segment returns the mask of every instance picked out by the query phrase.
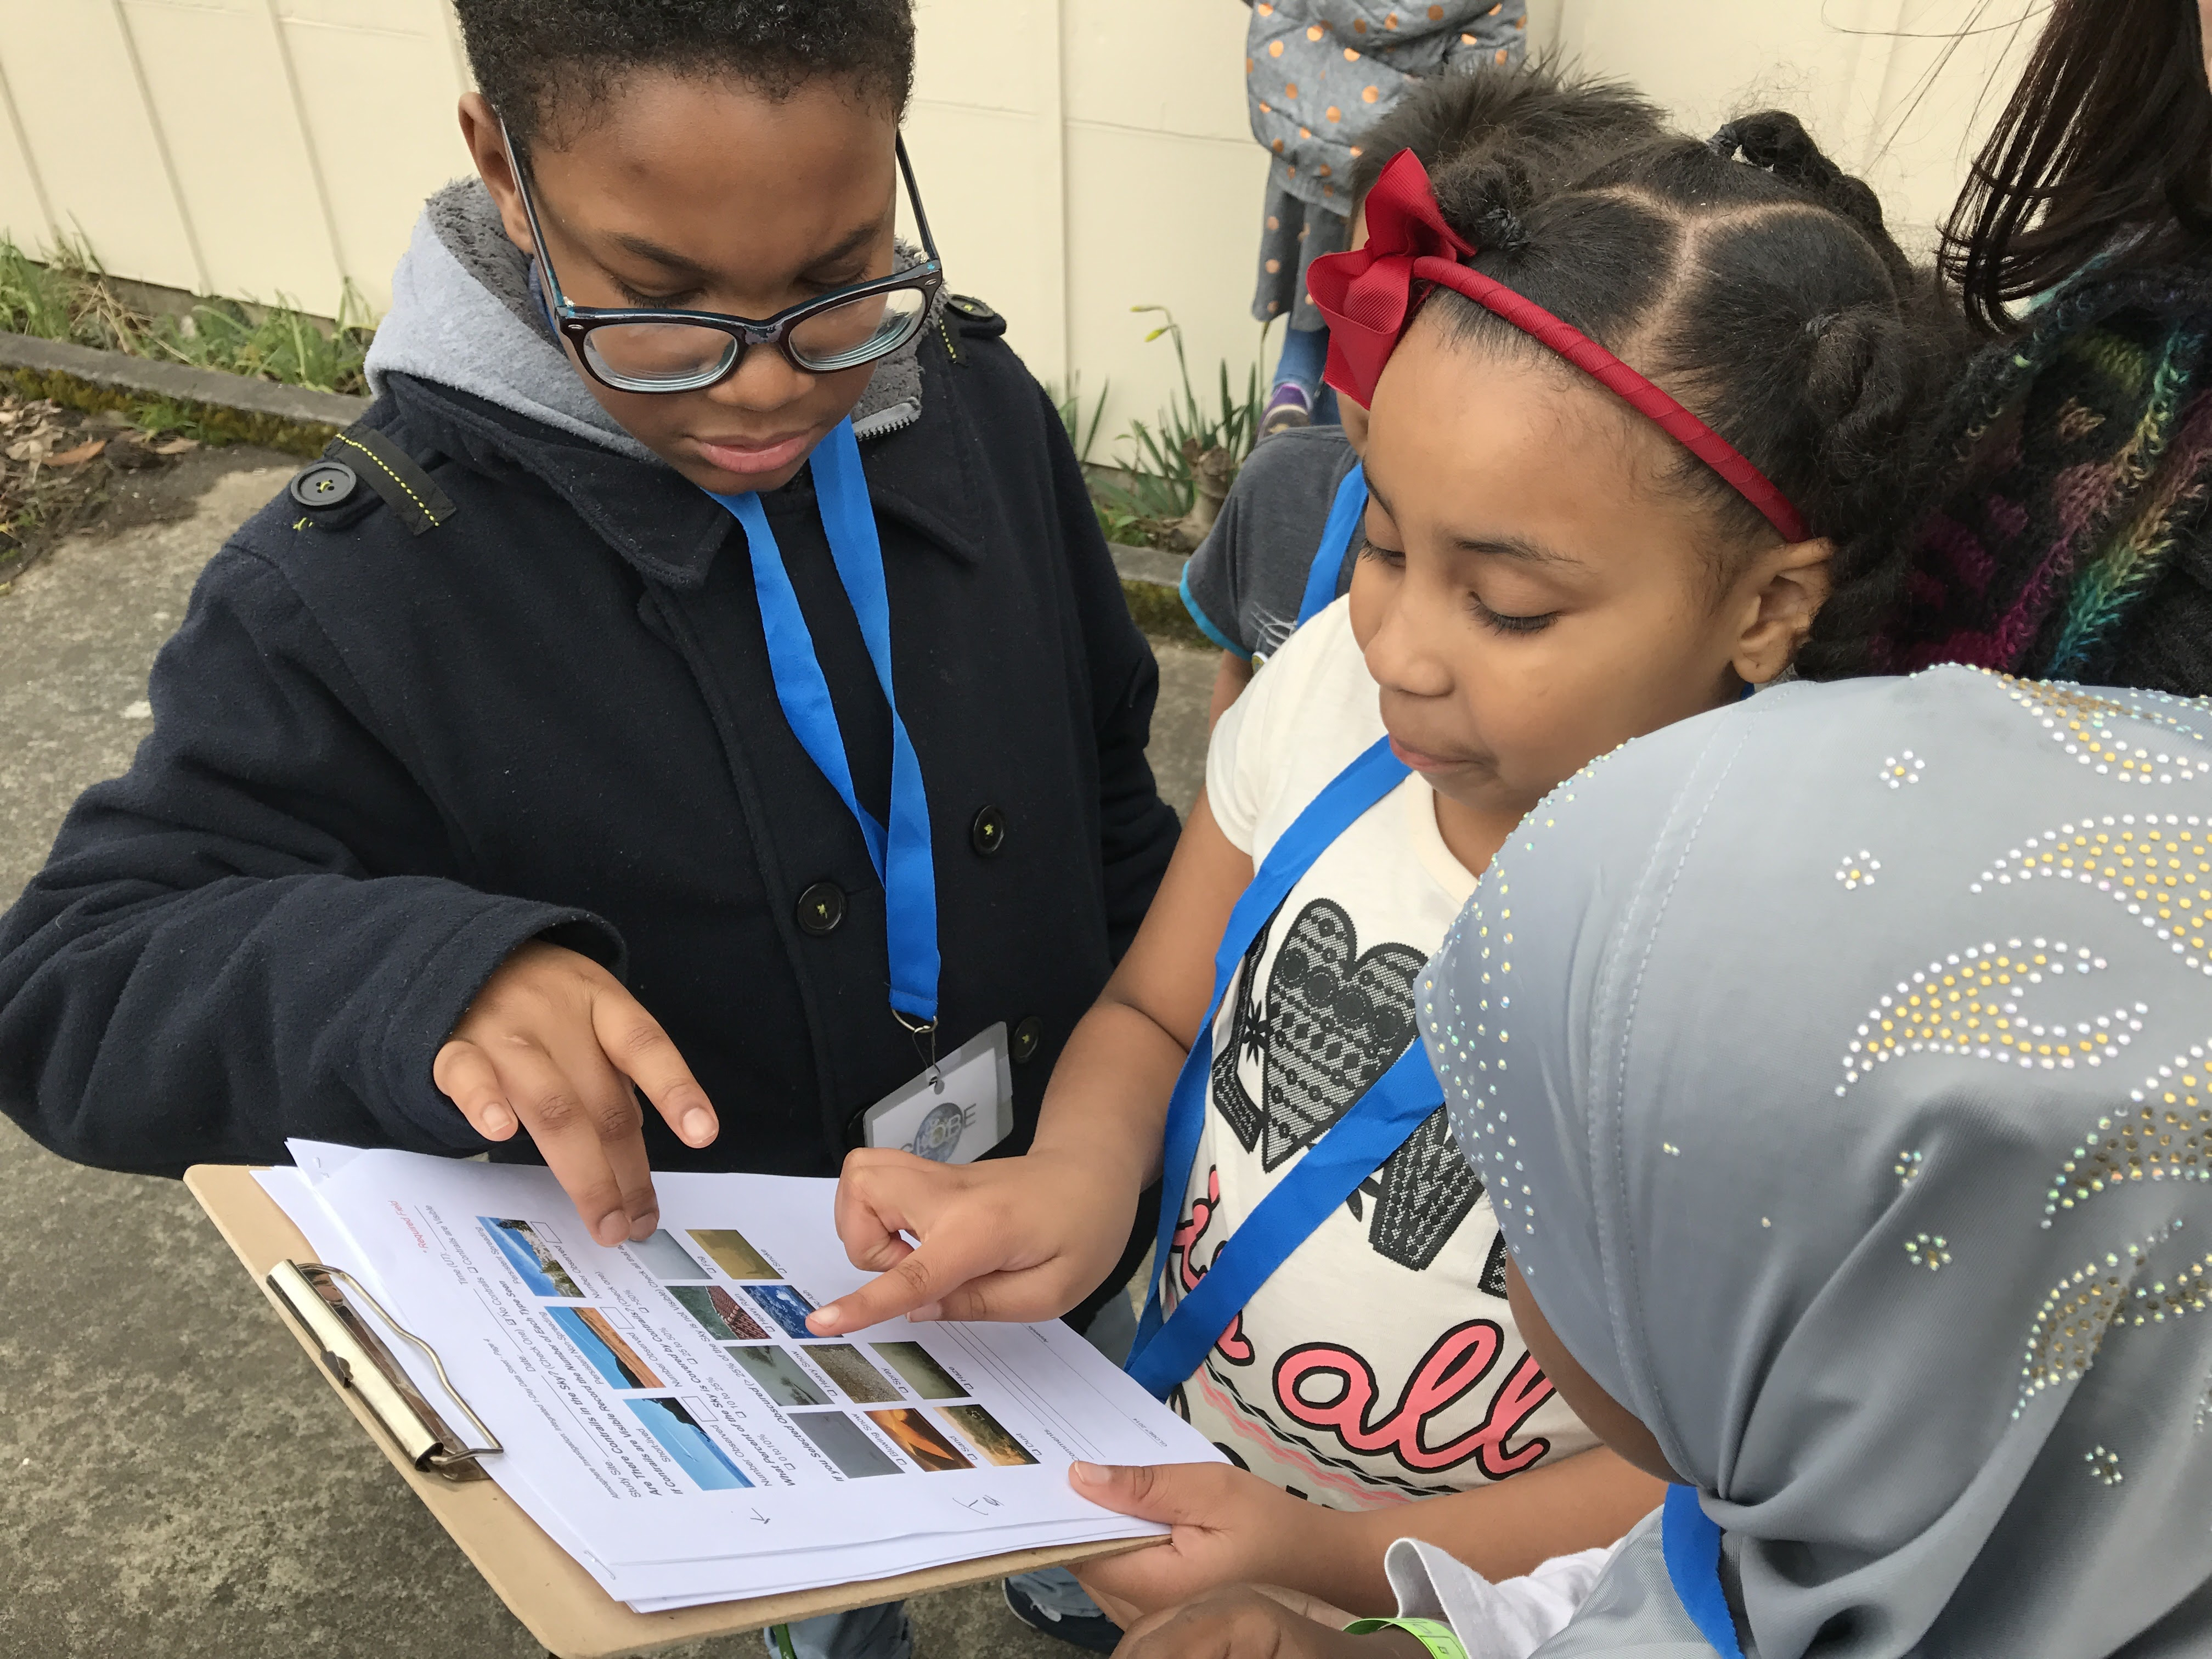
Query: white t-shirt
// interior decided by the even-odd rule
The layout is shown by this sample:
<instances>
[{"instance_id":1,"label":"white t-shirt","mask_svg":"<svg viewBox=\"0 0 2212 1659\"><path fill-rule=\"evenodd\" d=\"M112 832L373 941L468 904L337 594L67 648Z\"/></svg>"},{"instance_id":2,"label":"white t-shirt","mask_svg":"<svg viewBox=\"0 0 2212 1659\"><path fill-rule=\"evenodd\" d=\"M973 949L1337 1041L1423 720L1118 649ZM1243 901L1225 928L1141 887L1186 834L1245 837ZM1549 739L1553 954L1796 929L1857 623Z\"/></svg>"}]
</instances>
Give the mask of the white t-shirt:
<instances>
[{"instance_id":1,"label":"white t-shirt","mask_svg":"<svg viewBox=\"0 0 2212 1659\"><path fill-rule=\"evenodd\" d=\"M1480 1486L1596 1444L1525 1352L1504 1294L1504 1249L1482 1182L1460 1156L1442 1107L1275 1271L1173 1398L1177 1408L1234 1460L1273 1483L1334 1508L1363 1509ZM1170 1308L1307 1147L1417 1038L1416 979L1476 884L1441 838L1431 787L1415 774L1363 816L1315 861L1254 942L1218 1011L1206 1124L1184 1193L1167 1271ZM1259 864L1308 803L1384 732L1376 695L1340 599L1295 633L1214 728L1206 787L1212 814L1229 840Z\"/></svg>"}]
</instances>

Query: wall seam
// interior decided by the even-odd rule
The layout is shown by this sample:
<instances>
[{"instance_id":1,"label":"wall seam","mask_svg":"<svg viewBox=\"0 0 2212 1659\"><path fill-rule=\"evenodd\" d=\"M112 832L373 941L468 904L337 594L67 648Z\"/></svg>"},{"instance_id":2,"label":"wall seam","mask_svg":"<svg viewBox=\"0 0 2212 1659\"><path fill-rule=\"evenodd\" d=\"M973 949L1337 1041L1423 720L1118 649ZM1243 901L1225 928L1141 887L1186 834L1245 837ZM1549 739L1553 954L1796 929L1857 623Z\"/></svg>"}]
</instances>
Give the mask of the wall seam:
<instances>
[{"instance_id":1,"label":"wall seam","mask_svg":"<svg viewBox=\"0 0 2212 1659\"><path fill-rule=\"evenodd\" d=\"M278 0L264 0L264 10L289 96L340 287L332 316L344 316L352 279L329 185L310 121Z\"/></svg>"},{"instance_id":2,"label":"wall seam","mask_svg":"<svg viewBox=\"0 0 2212 1659\"><path fill-rule=\"evenodd\" d=\"M111 0L111 10L128 60L186 246L195 270L198 292L204 295L213 293L212 281L181 183L123 1Z\"/></svg>"},{"instance_id":3,"label":"wall seam","mask_svg":"<svg viewBox=\"0 0 2212 1659\"><path fill-rule=\"evenodd\" d=\"M20 116L7 76L3 58L0 59L0 106L4 106L5 114L24 164L40 213L45 221L48 238L58 244L62 233L54 214L52 203L30 144L28 133Z\"/></svg>"}]
</instances>

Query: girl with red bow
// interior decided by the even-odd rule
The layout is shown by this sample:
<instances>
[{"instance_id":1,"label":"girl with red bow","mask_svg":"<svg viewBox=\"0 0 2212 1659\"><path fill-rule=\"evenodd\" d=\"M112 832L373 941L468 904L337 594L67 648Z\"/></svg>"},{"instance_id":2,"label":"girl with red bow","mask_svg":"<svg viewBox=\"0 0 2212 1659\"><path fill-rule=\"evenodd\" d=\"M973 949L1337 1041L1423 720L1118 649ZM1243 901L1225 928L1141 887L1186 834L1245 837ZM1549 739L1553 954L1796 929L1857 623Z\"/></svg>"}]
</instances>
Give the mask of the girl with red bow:
<instances>
[{"instance_id":1,"label":"girl with red bow","mask_svg":"<svg viewBox=\"0 0 2212 1659\"><path fill-rule=\"evenodd\" d=\"M1822 604L1874 615L1863 577L1892 535L1923 380L1942 368L1917 323L1917 283L1864 186L1841 175L1786 115L1739 123L1713 143L1662 141L1533 201L1508 166L1448 165L1433 183L1410 153L1391 161L1366 199L1367 245L1315 264L1310 292L1330 325L1329 381L1370 411L1364 547L1349 592L1293 634L1214 730L1206 786L1136 944L1069 1044L1026 1156L950 1168L890 1151L854 1153L839 1191L839 1226L854 1261L884 1276L817 1316L817 1334L842 1334L922 1306L951 1318L1039 1319L1060 1312L1104 1270L1146 1185L1165 1172L1170 1199L1155 1261L1156 1297L1128 1364L1221 1446L1224 1464L1073 1472L1079 1487L1105 1506L1174 1523L1170 1544L1085 1565L1084 1584L1122 1623L1234 1580L1285 1585L1359 1615L1396 1609L1385 1553L1401 1537L1452 1555L1495 1582L1614 1540L1660 1500L1659 1484L1608 1452L1553 1393L1504 1300L1501 1171L1474 1171L1456 1154L1413 1020L1423 966L1516 824L1592 759L1632 738L1730 702L1786 675ZM1516 923L1502 889L1482 970L1510 998Z\"/></svg>"}]
</instances>

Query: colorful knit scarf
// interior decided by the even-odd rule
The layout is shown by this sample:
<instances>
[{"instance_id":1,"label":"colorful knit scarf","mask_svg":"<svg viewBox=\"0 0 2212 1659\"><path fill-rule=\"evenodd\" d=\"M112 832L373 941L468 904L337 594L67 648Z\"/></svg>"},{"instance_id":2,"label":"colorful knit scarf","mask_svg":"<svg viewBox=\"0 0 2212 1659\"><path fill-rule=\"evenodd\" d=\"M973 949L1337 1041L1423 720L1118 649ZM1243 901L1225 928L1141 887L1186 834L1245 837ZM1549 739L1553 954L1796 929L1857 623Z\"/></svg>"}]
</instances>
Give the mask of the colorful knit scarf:
<instances>
[{"instance_id":1,"label":"colorful knit scarf","mask_svg":"<svg viewBox=\"0 0 2212 1659\"><path fill-rule=\"evenodd\" d=\"M1949 660L2040 678L2137 683L2127 668L2127 636L2154 590L2196 610L2204 603L2197 582L2162 583L2180 561L2194 563L2212 553L2212 526L2206 513L2212 466L2212 270L2088 272L2033 313L2022 336L1987 347L1970 365L1941 425L1953 462L1934 498L1942 504L1920 520L1904 597L1876 644L1876 665L1898 672ZM2170 648L2144 678L2166 690L2200 695L2212 638L2199 640L2205 617L2191 617L2185 629L2195 668L2175 663Z\"/></svg>"}]
</instances>

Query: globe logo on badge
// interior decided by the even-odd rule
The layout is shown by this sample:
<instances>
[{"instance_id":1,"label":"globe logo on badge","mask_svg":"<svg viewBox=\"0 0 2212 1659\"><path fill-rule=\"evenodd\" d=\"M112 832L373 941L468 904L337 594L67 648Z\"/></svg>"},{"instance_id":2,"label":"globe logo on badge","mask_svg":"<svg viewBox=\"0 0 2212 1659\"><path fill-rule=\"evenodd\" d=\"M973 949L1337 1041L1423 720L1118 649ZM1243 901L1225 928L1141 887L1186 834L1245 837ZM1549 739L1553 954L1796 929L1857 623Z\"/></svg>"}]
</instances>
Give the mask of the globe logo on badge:
<instances>
[{"instance_id":1,"label":"globe logo on badge","mask_svg":"<svg viewBox=\"0 0 2212 1659\"><path fill-rule=\"evenodd\" d=\"M948 1100L935 1106L922 1120L911 1143L904 1149L911 1153L936 1162L951 1162L965 1132L974 1123L974 1109Z\"/></svg>"}]
</instances>

